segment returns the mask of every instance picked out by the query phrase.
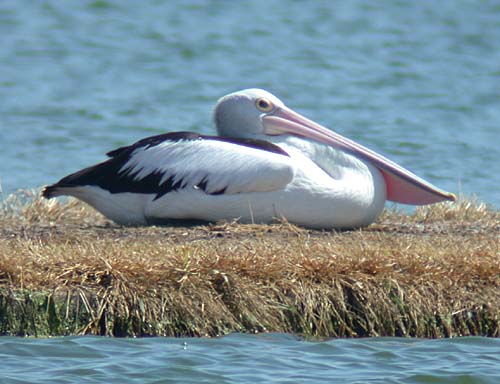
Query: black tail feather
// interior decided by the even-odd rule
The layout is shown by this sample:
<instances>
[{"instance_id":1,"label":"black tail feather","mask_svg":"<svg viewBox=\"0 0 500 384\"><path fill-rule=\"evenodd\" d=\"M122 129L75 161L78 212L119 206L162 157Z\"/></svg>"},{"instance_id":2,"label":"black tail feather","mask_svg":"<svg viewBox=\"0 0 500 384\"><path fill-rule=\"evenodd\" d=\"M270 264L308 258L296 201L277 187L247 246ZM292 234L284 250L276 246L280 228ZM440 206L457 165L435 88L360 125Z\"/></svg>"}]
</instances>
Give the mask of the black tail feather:
<instances>
[{"instance_id":1,"label":"black tail feather","mask_svg":"<svg viewBox=\"0 0 500 384\"><path fill-rule=\"evenodd\" d=\"M56 184L53 185L45 187L42 192L42 196L47 199L50 199L57 196L61 195L59 188L61 187Z\"/></svg>"}]
</instances>

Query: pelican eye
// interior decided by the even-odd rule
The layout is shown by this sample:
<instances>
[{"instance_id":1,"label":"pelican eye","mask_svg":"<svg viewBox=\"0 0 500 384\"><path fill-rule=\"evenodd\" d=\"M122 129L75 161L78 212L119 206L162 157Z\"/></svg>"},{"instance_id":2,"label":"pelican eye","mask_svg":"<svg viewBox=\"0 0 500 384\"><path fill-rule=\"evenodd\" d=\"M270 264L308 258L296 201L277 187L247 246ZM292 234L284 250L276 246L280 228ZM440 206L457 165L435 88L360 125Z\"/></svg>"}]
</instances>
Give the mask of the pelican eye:
<instances>
[{"instance_id":1,"label":"pelican eye","mask_svg":"<svg viewBox=\"0 0 500 384\"><path fill-rule=\"evenodd\" d=\"M268 99L264 98L260 98L256 100L256 107L261 111L266 112L270 112L273 108L273 104Z\"/></svg>"}]
</instances>

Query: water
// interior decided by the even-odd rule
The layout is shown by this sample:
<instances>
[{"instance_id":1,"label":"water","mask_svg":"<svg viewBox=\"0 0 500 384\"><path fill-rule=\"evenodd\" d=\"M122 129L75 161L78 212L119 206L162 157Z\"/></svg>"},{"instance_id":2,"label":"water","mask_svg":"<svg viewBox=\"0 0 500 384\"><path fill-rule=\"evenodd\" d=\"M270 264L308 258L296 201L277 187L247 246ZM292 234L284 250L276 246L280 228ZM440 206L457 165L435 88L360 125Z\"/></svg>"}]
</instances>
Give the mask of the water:
<instances>
[{"instance_id":1,"label":"water","mask_svg":"<svg viewBox=\"0 0 500 384\"><path fill-rule=\"evenodd\" d=\"M0 186L4 196L23 188L34 188L54 182L69 173L104 159L104 152L146 136L173 130L191 130L213 134L210 112L216 100L225 93L248 87L262 87L276 94L294 109L385 155L446 190L472 195L498 208L500 204L499 140L500 130L500 4L496 1L291 1L108 1L101 0L80 2L4 0L0 4ZM67 338L41 340L0 338L0 382L123 382L124 378L131 382L312 382L331 378L344 382L495 382L500 381L500 342L478 338L434 341L397 339L341 340L313 343L282 335L245 336L235 335L215 340Z\"/></svg>"},{"instance_id":2,"label":"water","mask_svg":"<svg viewBox=\"0 0 500 384\"><path fill-rule=\"evenodd\" d=\"M334 340L319 342L309 342L287 335L278 334L248 335L235 334L217 339L172 339L164 338L142 339L112 339L93 337L72 337L38 340L7 337L0 339L1 383L124 383L312 383L317 382L372 383L498 383L500 379L500 339L466 338L447 340L420 340L389 338L381 338L354 340Z\"/></svg>"},{"instance_id":3,"label":"water","mask_svg":"<svg viewBox=\"0 0 500 384\"><path fill-rule=\"evenodd\" d=\"M386 155L444 189L477 195L480 200L500 208L500 167L498 139L500 132L500 6L497 1L342 1L262 1L240 2L214 1L124 1L116 2L100 0L79 2L3 0L0 5L0 178L4 196L20 188L38 187L54 182L66 174L104 159L104 152L146 136L173 130L191 130L213 134L210 114L215 101L226 93L248 87L263 87L278 95L290 106L310 117Z\"/></svg>"}]
</instances>

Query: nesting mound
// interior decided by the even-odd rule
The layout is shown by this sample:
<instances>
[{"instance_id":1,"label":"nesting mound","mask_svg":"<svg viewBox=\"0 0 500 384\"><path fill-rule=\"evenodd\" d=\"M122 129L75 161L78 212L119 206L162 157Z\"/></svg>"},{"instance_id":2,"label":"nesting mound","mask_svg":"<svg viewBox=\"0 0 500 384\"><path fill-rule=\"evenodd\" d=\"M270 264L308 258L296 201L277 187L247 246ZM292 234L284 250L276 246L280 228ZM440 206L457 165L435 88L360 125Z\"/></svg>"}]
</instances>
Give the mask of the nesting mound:
<instances>
[{"instance_id":1,"label":"nesting mound","mask_svg":"<svg viewBox=\"0 0 500 384\"><path fill-rule=\"evenodd\" d=\"M292 332L307 336L328 337L391 336L448 337L463 335L500 336L500 212L473 201L462 200L455 204L442 204L418 209L411 215L393 210L385 212L378 222L364 229L343 232L308 230L285 223L270 225L243 225L235 223L219 223L207 226L130 228L114 225L85 205L75 200L59 202L42 200L37 194L12 195L3 202L0 212L0 334L45 336L50 335L91 334L122 336L214 336L234 332Z\"/></svg>"}]
</instances>

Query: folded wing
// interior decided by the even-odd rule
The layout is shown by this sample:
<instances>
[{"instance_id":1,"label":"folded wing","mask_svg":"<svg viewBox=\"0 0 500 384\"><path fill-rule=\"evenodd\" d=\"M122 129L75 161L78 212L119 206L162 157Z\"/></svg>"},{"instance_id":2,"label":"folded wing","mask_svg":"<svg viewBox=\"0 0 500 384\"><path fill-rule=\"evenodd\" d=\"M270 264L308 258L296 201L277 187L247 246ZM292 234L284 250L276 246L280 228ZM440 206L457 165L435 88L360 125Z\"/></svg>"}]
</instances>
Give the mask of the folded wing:
<instances>
[{"instance_id":1,"label":"folded wing","mask_svg":"<svg viewBox=\"0 0 500 384\"><path fill-rule=\"evenodd\" d=\"M242 139L224 139L214 136L207 136L190 133L176 132L144 139L130 146L117 149L108 153L109 160L70 175L44 190L44 197L71 194L71 188L85 186L97 186L112 193L128 192L132 193L153 194L157 199L169 192L185 189L197 189L212 195L272 191L281 189L292 180L295 171L289 156L277 146L266 141Z\"/></svg>"}]
</instances>

